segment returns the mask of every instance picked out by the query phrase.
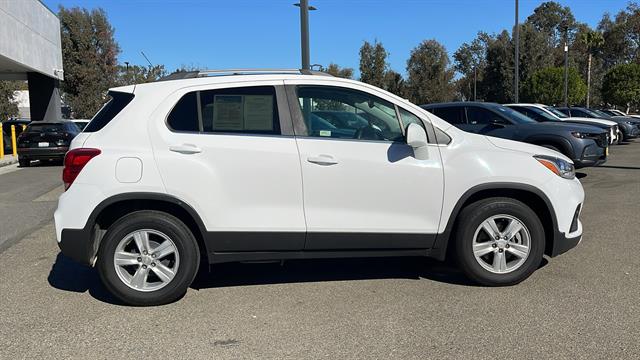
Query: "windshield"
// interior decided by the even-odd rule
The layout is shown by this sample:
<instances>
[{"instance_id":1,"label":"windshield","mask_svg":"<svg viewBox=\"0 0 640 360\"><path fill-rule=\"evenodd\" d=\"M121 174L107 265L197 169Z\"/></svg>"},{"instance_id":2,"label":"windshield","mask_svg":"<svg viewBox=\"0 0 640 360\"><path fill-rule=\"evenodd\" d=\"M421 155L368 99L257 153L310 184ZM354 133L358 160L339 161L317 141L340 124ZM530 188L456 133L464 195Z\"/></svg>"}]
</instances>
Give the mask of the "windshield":
<instances>
[{"instance_id":1,"label":"windshield","mask_svg":"<svg viewBox=\"0 0 640 360\"><path fill-rule=\"evenodd\" d=\"M567 118L570 117L560 111L552 107L548 106L544 108L545 109L560 118Z\"/></svg>"},{"instance_id":2,"label":"windshield","mask_svg":"<svg viewBox=\"0 0 640 360\"><path fill-rule=\"evenodd\" d=\"M543 110L536 107L528 107L528 109L537 114L545 118L546 122L547 121L561 122L563 120L560 120L556 117Z\"/></svg>"},{"instance_id":3,"label":"windshield","mask_svg":"<svg viewBox=\"0 0 640 360\"><path fill-rule=\"evenodd\" d=\"M60 132L64 131L63 125L62 124L54 123L50 123L46 124L43 123L39 124L35 124L29 125L26 131L29 132L40 132L47 133Z\"/></svg>"},{"instance_id":4,"label":"windshield","mask_svg":"<svg viewBox=\"0 0 640 360\"><path fill-rule=\"evenodd\" d=\"M583 109L583 111L589 114L594 117L599 118L606 118L604 119L610 118L610 116L604 113L597 110L589 109Z\"/></svg>"},{"instance_id":5,"label":"windshield","mask_svg":"<svg viewBox=\"0 0 640 360\"><path fill-rule=\"evenodd\" d=\"M495 105L494 109L501 112L505 116L514 122L518 124L525 124L536 123L536 121L512 109L505 106Z\"/></svg>"}]
</instances>

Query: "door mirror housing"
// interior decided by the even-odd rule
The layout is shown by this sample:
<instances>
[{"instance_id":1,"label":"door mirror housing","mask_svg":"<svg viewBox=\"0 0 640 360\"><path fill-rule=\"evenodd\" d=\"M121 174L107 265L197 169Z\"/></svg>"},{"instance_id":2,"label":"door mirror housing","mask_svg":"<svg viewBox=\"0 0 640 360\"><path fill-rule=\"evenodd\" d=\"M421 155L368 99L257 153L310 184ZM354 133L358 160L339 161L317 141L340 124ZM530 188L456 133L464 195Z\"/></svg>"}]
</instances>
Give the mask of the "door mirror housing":
<instances>
[{"instance_id":1,"label":"door mirror housing","mask_svg":"<svg viewBox=\"0 0 640 360\"><path fill-rule=\"evenodd\" d=\"M415 149L427 146L428 142L427 136L425 130L419 125L415 123L412 123L407 126L406 136L407 144Z\"/></svg>"}]
</instances>

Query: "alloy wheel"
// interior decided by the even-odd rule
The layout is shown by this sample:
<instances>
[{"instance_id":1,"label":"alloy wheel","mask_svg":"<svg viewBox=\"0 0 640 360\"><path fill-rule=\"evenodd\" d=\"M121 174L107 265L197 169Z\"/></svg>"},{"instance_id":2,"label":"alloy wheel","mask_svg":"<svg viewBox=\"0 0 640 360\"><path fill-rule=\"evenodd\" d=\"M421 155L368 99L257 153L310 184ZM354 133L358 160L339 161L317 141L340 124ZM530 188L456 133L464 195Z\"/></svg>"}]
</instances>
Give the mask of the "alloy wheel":
<instances>
[{"instance_id":1,"label":"alloy wheel","mask_svg":"<svg viewBox=\"0 0 640 360\"><path fill-rule=\"evenodd\" d=\"M506 274L514 271L524 264L529 255L531 248L531 236L528 229L522 221L513 216L504 214L498 214L490 217L483 221L477 228L474 234L473 241L473 253L476 260L484 269L490 272L500 274Z\"/></svg>"}]
</instances>

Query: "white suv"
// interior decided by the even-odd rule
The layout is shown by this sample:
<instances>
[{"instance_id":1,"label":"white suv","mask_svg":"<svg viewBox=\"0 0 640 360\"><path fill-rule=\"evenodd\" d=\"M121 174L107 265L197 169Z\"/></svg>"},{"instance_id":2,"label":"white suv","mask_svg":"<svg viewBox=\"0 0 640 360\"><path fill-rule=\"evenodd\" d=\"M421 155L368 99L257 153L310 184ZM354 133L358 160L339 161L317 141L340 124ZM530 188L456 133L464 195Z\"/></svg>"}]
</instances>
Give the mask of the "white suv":
<instances>
[{"instance_id":1,"label":"white suv","mask_svg":"<svg viewBox=\"0 0 640 360\"><path fill-rule=\"evenodd\" d=\"M187 291L201 263L342 257L425 256L442 260L451 254L470 278L485 286L512 285L524 280L538 268L544 254L556 256L577 245L583 231L579 216L585 195L570 160L558 152L528 144L463 132L408 101L375 87L355 81L321 75L312 71L280 71L181 73L183 78L111 89L111 99L73 141L65 160L63 177L67 190L60 198L55 217L57 241L65 256L96 267L105 286L116 296L128 304L151 305L174 301Z\"/></svg>"}]
</instances>

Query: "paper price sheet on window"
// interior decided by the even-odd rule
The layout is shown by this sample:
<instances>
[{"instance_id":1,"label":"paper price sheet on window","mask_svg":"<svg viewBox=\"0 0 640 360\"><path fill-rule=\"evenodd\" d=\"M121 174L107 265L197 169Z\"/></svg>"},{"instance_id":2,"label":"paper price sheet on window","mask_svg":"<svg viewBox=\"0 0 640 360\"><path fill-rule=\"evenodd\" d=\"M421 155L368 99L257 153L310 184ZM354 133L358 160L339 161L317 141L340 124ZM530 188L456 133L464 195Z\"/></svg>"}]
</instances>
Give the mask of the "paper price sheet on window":
<instances>
[{"instance_id":1,"label":"paper price sheet on window","mask_svg":"<svg viewBox=\"0 0 640 360\"><path fill-rule=\"evenodd\" d=\"M213 125L213 130L222 131L239 131L243 130L256 131L268 131L273 130L273 95L215 95L214 100Z\"/></svg>"}]
</instances>

